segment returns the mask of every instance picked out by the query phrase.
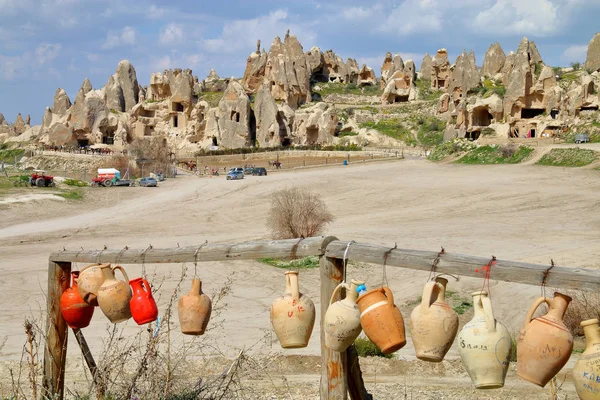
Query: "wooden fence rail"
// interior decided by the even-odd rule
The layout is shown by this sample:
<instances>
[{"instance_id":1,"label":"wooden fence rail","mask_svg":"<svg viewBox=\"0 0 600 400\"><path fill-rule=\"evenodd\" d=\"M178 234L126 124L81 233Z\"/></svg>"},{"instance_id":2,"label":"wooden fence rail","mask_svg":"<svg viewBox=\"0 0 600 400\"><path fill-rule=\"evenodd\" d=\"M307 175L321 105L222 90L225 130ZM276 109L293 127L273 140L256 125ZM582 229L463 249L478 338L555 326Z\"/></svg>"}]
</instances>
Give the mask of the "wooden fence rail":
<instances>
[{"instance_id":1,"label":"wooden fence rail","mask_svg":"<svg viewBox=\"0 0 600 400\"><path fill-rule=\"evenodd\" d=\"M429 271L434 267L436 272L483 278L485 274L475 271L492 262L491 258L469 256L451 253L392 248L372 244L341 241L334 237L314 237L309 238L274 241L270 240L232 244L214 244L206 243L196 246L162 249L149 247L145 249L108 249L87 251L82 249L77 251L63 250L51 254L49 258L47 307L48 315L46 326L47 331L44 355L44 374L43 385L46 398L63 399L68 330L60 310L59 300L63 292L68 288L71 262L136 264L228 261L266 258L289 259L311 256L320 256L321 300L321 325L327 305L335 286L341 282L344 254L353 261L382 264L416 270ZM533 264L493 259L491 279L510 282L591 291L600 291L600 270ZM320 394L322 399L346 399L349 392L351 399L365 400L371 398L364 387L355 349L351 347L343 354L329 350L324 346L323 329L321 333L322 379ZM85 354L87 365L95 368L94 359L87 349L82 332L77 330L77 339Z\"/></svg>"}]
</instances>

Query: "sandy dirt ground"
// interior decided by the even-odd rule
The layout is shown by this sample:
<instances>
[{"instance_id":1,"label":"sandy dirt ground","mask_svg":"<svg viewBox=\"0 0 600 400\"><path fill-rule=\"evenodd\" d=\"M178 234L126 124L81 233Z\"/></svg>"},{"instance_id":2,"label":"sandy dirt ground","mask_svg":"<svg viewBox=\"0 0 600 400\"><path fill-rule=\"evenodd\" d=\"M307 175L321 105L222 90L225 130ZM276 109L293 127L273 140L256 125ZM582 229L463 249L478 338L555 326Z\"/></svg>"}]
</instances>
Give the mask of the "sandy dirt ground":
<instances>
[{"instance_id":1,"label":"sandy dirt ground","mask_svg":"<svg viewBox=\"0 0 600 400\"><path fill-rule=\"evenodd\" d=\"M59 249L140 248L197 245L205 242L238 242L269 238L264 222L269 206L268 194L283 187L300 186L320 192L336 218L327 231L343 240L354 240L398 247L438 251L442 245L449 252L548 264L552 257L560 266L600 267L598 237L600 233L600 171L523 165L477 166L432 163L422 160L397 161L279 172L265 177L251 177L238 181L226 181L224 176L209 178L183 176L165 181L157 188L132 188L88 189L85 202L37 202L5 205L0 210L0 348L0 378L7 379L7 363L19 360L25 339L22 326L24 315L39 316L45 301L48 254ZM316 324L310 344L304 349L282 352L270 330L269 309L272 299L284 291L283 271L257 262L238 262L199 264L198 275L203 279L205 292L211 294L232 277L231 292L221 315L222 323L201 339L214 344L227 356L234 357L242 348L253 349L256 343L267 341L269 353L311 357L319 354L319 328ZM469 378L460 365L446 372L427 366L419 383L413 374L386 367L385 360L365 360L365 378L371 390L383 390L377 398L415 398L548 398L548 390L528 386L511 374L505 391L478 393L471 389ZM493 282L492 297L496 318L517 332L533 299L540 295L540 287ZM388 267L387 278L399 305L419 296L428 274ZM181 274L182 265L146 265L147 272L156 279L164 279L159 307L163 309ZM319 374L277 370L277 375L308 389L304 398L316 398ZM84 332L93 352L101 350L107 321L99 311ZM371 288L381 283L382 266L350 264L348 276L364 279ZM320 311L318 270L307 270L300 273L301 291L311 297ZM449 284L449 289L465 295L481 286L481 280L466 278ZM81 358L72 335L68 355L68 373L81 367ZM415 353L410 343L396 354L396 362L405 362L403 369L412 368ZM130 320L125 326L124 335L134 335L141 330ZM124 265L131 278L141 275L141 266ZM190 263L183 290L187 291L194 266ZM446 359L458 365L456 345ZM574 395L572 387L565 384L565 393ZM174 341L186 340L174 333Z\"/></svg>"}]
</instances>

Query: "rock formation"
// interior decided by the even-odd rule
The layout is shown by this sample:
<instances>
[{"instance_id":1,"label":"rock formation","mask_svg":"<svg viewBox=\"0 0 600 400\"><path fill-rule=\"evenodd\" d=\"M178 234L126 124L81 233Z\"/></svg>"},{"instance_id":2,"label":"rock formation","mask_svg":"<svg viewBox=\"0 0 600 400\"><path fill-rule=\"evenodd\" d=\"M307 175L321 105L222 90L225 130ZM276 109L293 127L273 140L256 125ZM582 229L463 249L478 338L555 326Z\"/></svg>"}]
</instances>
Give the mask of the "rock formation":
<instances>
[{"instance_id":1,"label":"rock formation","mask_svg":"<svg viewBox=\"0 0 600 400\"><path fill-rule=\"evenodd\" d=\"M110 109L121 112L129 112L139 102L139 86L136 75L136 72L132 64L128 60L123 60L118 64L116 73L110 76L105 88L106 103Z\"/></svg>"},{"instance_id":2,"label":"rock formation","mask_svg":"<svg viewBox=\"0 0 600 400\"><path fill-rule=\"evenodd\" d=\"M262 148L282 145L287 137L287 131L275 101L272 97L267 85L263 85L255 95L254 110L256 121L256 139L258 146Z\"/></svg>"},{"instance_id":3,"label":"rock formation","mask_svg":"<svg viewBox=\"0 0 600 400\"><path fill-rule=\"evenodd\" d=\"M3 114L1 112L0 115L0 125L8 125Z\"/></svg>"},{"instance_id":4,"label":"rock formation","mask_svg":"<svg viewBox=\"0 0 600 400\"><path fill-rule=\"evenodd\" d=\"M215 116L216 122L212 132L207 131L207 135L217 138L218 145L227 148L239 148L254 144L251 139L249 126L250 120L250 101L242 85L238 82L232 79L219 103L218 112Z\"/></svg>"},{"instance_id":5,"label":"rock formation","mask_svg":"<svg viewBox=\"0 0 600 400\"><path fill-rule=\"evenodd\" d=\"M21 114L19 112L18 114L14 124L14 129L16 134L18 135L22 134L25 130L26 129L25 122Z\"/></svg>"},{"instance_id":6,"label":"rock formation","mask_svg":"<svg viewBox=\"0 0 600 400\"><path fill-rule=\"evenodd\" d=\"M494 77L499 73L501 73L503 67L506 60L506 56L500 44L497 42L490 46L486 53L481 71L481 76Z\"/></svg>"},{"instance_id":7,"label":"rock formation","mask_svg":"<svg viewBox=\"0 0 600 400\"><path fill-rule=\"evenodd\" d=\"M374 86L376 83L376 77L374 72L372 68L369 67L365 64L364 63L358 74L358 77L357 82L358 86L364 86L369 85Z\"/></svg>"},{"instance_id":8,"label":"rock formation","mask_svg":"<svg viewBox=\"0 0 600 400\"><path fill-rule=\"evenodd\" d=\"M475 62L474 55L468 55L464 50L463 53L457 57L452 72L451 70L450 82L448 86L448 93L450 93L453 99L453 101L458 102L464 97L466 97L468 92L480 84L480 77Z\"/></svg>"},{"instance_id":9,"label":"rock formation","mask_svg":"<svg viewBox=\"0 0 600 400\"><path fill-rule=\"evenodd\" d=\"M431 85L432 89L439 90L444 90L448 88L450 81L450 63L448 57L447 50L444 48L438 50L436 54L433 58L431 64Z\"/></svg>"},{"instance_id":10,"label":"rock formation","mask_svg":"<svg viewBox=\"0 0 600 400\"><path fill-rule=\"evenodd\" d=\"M293 133L293 143L303 145L326 144L332 143L337 126L338 120L337 113L333 107L323 102L319 102L309 107L301 109L296 111L292 129Z\"/></svg>"},{"instance_id":11,"label":"rock formation","mask_svg":"<svg viewBox=\"0 0 600 400\"><path fill-rule=\"evenodd\" d=\"M203 81L201 87L201 92L224 92L226 88L228 83L228 79L221 79L214 69L211 69L208 76Z\"/></svg>"},{"instance_id":12,"label":"rock formation","mask_svg":"<svg viewBox=\"0 0 600 400\"><path fill-rule=\"evenodd\" d=\"M71 102L66 92L62 88L58 88L55 93L52 109L52 112L56 114L63 115L65 114L67 110L72 106Z\"/></svg>"},{"instance_id":13,"label":"rock formation","mask_svg":"<svg viewBox=\"0 0 600 400\"><path fill-rule=\"evenodd\" d=\"M596 33L589 43L588 48L586 60L584 66L585 70L596 71L600 71L600 33Z\"/></svg>"},{"instance_id":14,"label":"rock formation","mask_svg":"<svg viewBox=\"0 0 600 400\"><path fill-rule=\"evenodd\" d=\"M419 69L420 75L420 79L430 82L432 77L432 60L431 56L427 53L426 53L421 63L420 70Z\"/></svg>"}]
</instances>

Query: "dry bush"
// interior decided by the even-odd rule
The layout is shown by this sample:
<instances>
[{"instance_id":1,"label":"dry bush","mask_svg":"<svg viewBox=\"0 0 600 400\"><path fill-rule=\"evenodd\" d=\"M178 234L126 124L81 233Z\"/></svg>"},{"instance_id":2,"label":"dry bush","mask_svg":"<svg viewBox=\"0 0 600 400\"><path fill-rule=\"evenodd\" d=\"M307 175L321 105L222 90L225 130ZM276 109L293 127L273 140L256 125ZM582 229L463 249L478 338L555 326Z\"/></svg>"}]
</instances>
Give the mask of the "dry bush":
<instances>
[{"instance_id":1,"label":"dry bush","mask_svg":"<svg viewBox=\"0 0 600 400\"><path fill-rule=\"evenodd\" d=\"M327 224L331 223L334 219L320 195L305 189L295 188L289 188L274 192L272 195L272 201L267 220L267 225L274 239L284 239L316 236L322 232Z\"/></svg>"},{"instance_id":2,"label":"dry bush","mask_svg":"<svg viewBox=\"0 0 600 400\"><path fill-rule=\"evenodd\" d=\"M134 141L128 148L128 154L136 160L145 160L144 167L144 171L148 172L153 171L168 171L171 164L171 151L166 142L167 141L160 137L154 137L152 138L141 138Z\"/></svg>"},{"instance_id":3,"label":"dry bush","mask_svg":"<svg viewBox=\"0 0 600 400\"><path fill-rule=\"evenodd\" d=\"M584 320L596 318L600 318L600 293L593 292L571 291L566 293L573 299L568 308L564 318L565 325L575 336L583 336L583 330L580 324Z\"/></svg>"},{"instance_id":4,"label":"dry bush","mask_svg":"<svg viewBox=\"0 0 600 400\"><path fill-rule=\"evenodd\" d=\"M504 158L510 158L515 154L517 150L517 146L516 146L512 144L506 144L501 146L501 151L503 159Z\"/></svg>"}]
</instances>

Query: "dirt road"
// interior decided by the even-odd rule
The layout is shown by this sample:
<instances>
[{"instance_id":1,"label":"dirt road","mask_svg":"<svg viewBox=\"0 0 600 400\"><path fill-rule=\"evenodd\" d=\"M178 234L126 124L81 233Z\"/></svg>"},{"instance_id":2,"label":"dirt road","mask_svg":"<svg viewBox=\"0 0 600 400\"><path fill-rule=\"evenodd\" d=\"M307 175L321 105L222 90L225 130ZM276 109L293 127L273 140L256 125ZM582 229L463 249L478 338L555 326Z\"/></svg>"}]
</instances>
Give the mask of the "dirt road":
<instances>
[{"instance_id":1,"label":"dirt road","mask_svg":"<svg viewBox=\"0 0 600 400\"><path fill-rule=\"evenodd\" d=\"M274 190L294 185L319 191L337 219L327 232L339 237L399 247L438 251L441 246L452 252L549 264L551 257L561 266L600 267L598 239L600 232L600 171L578 170L568 169L524 165L480 166L436 164L421 160L392 162L279 172L265 177L249 177L240 181L226 181L225 177L211 178L181 177L167 181L158 188L137 188L111 205L111 195L121 189L102 192L108 201L66 208L61 203L23 204L0 209L0 220L11 220L0 229L0 360L19 360L24 339L22 325L24 314L39 315L45 301L47 257L50 252L60 249L86 249L136 247L172 247L212 242L236 242L269 237L264 222L269 205L268 195ZM197 268L207 293L217 290L229 277L233 277L232 291L223 314L223 325L207 334L204 339L217 343L229 354L260 341L270 328L268 310L272 299L284 290L283 271L255 262L204 263ZM514 331L519 328L531 301L541 293L539 287L500 283L493 287L493 302L497 317ZM419 295L428 274L388 268L388 279L398 303L413 299ZM162 287L161 307L165 304L178 279L182 265L147 266L148 272L167 278ZM106 321L99 311L85 334L94 352L100 349ZM381 268L377 266L352 266L348 275L365 279L371 288L381 282ZM301 290L312 297L318 307L318 270L301 272ZM463 279L449 288L464 293L480 287L481 280ZM318 323L308 348L285 353L319 355ZM141 267L124 265L132 279L141 273ZM402 359L412 359L411 343L397 355ZM124 333L133 334L140 329L130 320ZM77 348L71 345L68 359L77 359ZM278 343L272 343L272 351L278 351ZM455 358L457 354L454 348L448 356ZM39 207L48 207L41 217ZM183 287L187 291L189 277Z\"/></svg>"}]
</instances>

